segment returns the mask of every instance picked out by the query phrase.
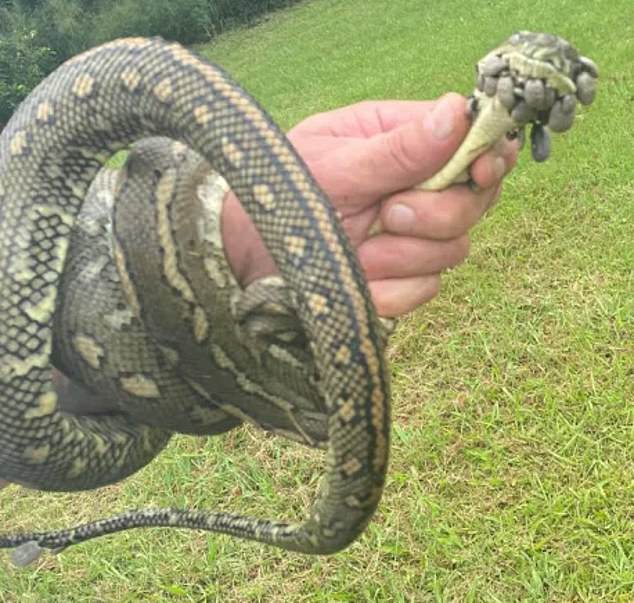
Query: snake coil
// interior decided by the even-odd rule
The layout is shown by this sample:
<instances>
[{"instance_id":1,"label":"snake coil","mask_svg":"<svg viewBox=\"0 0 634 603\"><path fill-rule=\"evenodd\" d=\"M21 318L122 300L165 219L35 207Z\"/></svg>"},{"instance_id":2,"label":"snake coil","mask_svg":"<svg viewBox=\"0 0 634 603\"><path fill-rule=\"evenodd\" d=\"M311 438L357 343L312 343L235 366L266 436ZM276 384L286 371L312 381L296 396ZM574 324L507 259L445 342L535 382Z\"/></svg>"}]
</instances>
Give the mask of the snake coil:
<instances>
[{"instance_id":1,"label":"snake coil","mask_svg":"<svg viewBox=\"0 0 634 603\"><path fill-rule=\"evenodd\" d=\"M307 520L297 525L230 514L171 509L133 511L66 530L0 536L0 547L17 547L13 559L19 566L31 562L45 548L56 550L109 533L142 526L187 527L230 534L306 553L332 553L348 545L363 531L380 501L387 468L389 444L389 383L384 355L385 338L355 256L330 204L284 136L256 102L221 70L178 45L155 39L116 40L70 60L51 75L25 100L0 137L0 478L43 490L91 489L123 478L146 464L162 449L173 429L187 429L187 418L201 412L195 405L168 407L154 426L145 409L136 417L121 411L93 417L65 411L52 384L52 355L69 340L97 376L111 350L84 334L59 335L53 324L65 313L65 267L83 264L68 251L81 208L113 192L117 200L113 214L127 234L120 245L114 235L111 264L116 265L131 317L151 323L174 323L181 335L157 335L170 360L164 368L195 366L195 382L208 381L210 387L194 388L208 402L206 434L227 430L244 418L310 443L327 440L326 473ZM305 415L294 414L282 396L268 397L249 380L246 359L235 352L220 322L207 321L198 292L178 270L178 241L171 229L177 221L170 207L180 207L181 190L199 181L201 165L219 172L238 196L271 253L288 288L289 303L298 317L316 373L317 399L306 401ZM533 158L544 161L550 152L548 131L565 131L572 126L577 101L588 105L595 99L597 66L560 37L520 31L479 62L477 85L468 105L474 125L451 161L419 188L436 191L463 180L471 162L503 136L516 136L530 123ZM165 142L139 142L120 178L101 188L100 179L111 182L99 169L112 153L144 138L157 136L179 141L197 153L194 159L178 145L172 157ZM125 390L150 398L162 388L142 374L124 374L125 365L114 370ZM144 248L128 244L136 238L162 248L153 280L145 280ZM153 303L151 284L179 292L173 306ZM210 352L202 366L188 351L205 346ZM130 269L136 253L142 255L141 269ZM302 424L313 409L318 422ZM156 217L149 227L144 222L147 211ZM79 220L80 232L95 230ZM66 314L74 315L72 296ZM278 357L293 355L278 347ZM123 210L138 205L131 215Z\"/></svg>"},{"instance_id":2,"label":"snake coil","mask_svg":"<svg viewBox=\"0 0 634 603\"><path fill-rule=\"evenodd\" d=\"M96 487L122 478L147 462L165 442L163 433L129 421L125 415L91 418L61 413L51 381L52 322L70 234L90 183L107 157L143 137L164 136L181 141L196 151L227 180L252 219L297 301L297 313L311 342L329 417L328 471L313 509L304 524L292 525L223 513L192 513L173 510L132 514L54 535L42 534L0 538L0 546L15 546L32 540L47 548L59 548L98 535L137 525L186 525L245 537L308 553L330 553L345 547L364 530L380 499L387 465L389 444L389 390L379 323L360 268L331 206L287 140L256 102L222 71L178 45L155 39L123 39L98 47L68 61L37 87L12 118L0 137L0 389L0 478L41 489L66 490ZM237 378L222 366L214 367L225 377L224 391L241 391Z\"/></svg>"}]
</instances>

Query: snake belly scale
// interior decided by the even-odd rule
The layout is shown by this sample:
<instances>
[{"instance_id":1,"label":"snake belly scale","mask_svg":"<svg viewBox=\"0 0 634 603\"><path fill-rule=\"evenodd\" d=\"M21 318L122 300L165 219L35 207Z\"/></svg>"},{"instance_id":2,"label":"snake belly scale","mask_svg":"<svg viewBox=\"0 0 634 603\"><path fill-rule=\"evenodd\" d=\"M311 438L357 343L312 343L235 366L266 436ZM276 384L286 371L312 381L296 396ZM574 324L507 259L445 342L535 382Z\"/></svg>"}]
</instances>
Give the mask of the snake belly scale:
<instances>
[{"instance_id":1,"label":"snake belly scale","mask_svg":"<svg viewBox=\"0 0 634 603\"><path fill-rule=\"evenodd\" d=\"M125 416L81 417L61 412L51 381L52 323L71 232L91 182L109 155L143 137L164 136L181 141L197 152L228 181L255 224L297 303L296 311L311 344L328 415L327 471L310 514L303 523L290 524L228 514L169 510L136 514L136 525L179 525L232 534L307 553L330 553L345 547L364 530L380 499L386 473L389 445L389 385L383 351L384 339L361 271L328 201L283 135L254 100L222 71L179 46L156 39L123 39L95 48L65 63L36 89L9 122L0 139L0 441L0 478L45 490L87 489L117 481L147 463L163 446L167 435L162 430L129 422ZM31 533L28 538L49 549L69 545L88 536L78 527L47 539ZM93 524L92 535L126 528L126 516ZM235 375L218 364L213 368L226 379L225 392L241 392ZM26 539L0 539L2 546L16 546ZM290 249L283 241L290 236L303 243ZM328 292L327 305L311 303L311 296L322 298Z\"/></svg>"}]
</instances>

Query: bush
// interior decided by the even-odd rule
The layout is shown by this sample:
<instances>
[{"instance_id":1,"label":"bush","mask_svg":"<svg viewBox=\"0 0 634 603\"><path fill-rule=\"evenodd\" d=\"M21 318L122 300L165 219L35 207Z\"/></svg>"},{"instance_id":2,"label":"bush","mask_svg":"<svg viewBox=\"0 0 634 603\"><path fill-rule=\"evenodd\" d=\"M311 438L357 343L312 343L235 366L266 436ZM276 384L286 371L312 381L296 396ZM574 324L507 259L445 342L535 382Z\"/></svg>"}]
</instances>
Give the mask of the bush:
<instances>
[{"instance_id":1,"label":"bush","mask_svg":"<svg viewBox=\"0 0 634 603\"><path fill-rule=\"evenodd\" d=\"M92 43L97 44L117 37L134 35L149 36L159 35L170 40L175 40L185 44L191 44L205 40L231 27L242 24L249 24L267 12L293 4L296 0L178 0L121 0L105 7L98 17Z\"/></svg>"},{"instance_id":2,"label":"bush","mask_svg":"<svg viewBox=\"0 0 634 603\"><path fill-rule=\"evenodd\" d=\"M82 0L42 0L33 9L30 17L38 33L37 40L44 46L54 49L59 63L81 52L91 45L93 33L92 27L90 26L91 16L89 12L90 4Z\"/></svg>"},{"instance_id":3,"label":"bush","mask_svg":"<svg viewBox=\"0 0 634 603\"><path fill-rule=\"evenodd\" d=\"M55 55L51 48L40 46L37 42L37 31L29 29L23 24L17 24L11 34L0 33L0 130L9 119L13 112L24 98L55 65Z\"/></svg>"},{"instance_id":4,"label":"bush","mask_svg":"<svg viewBox=\"0 0 634 603\"><path fill-rule=\"evenodd\" d=\"M267 12L293 4L299 0L120 0L113 2L102 0L0 0L0 124L6 121L17 105L43 77L64 60L94 45L123 36L159 36L186 44L204 41L228 28L251 23Z\"/></svg>"},{"instance_id":5,"label":"bush","mask_svg":"<svg viewBox=\"0 0 634 603\"><path fill-rule=\"evenodd\" d=\"M242 24L249 24L264 14L274 10L290 6L299 0L260 0L256 2L252 0L207 0L209 14L208 23L208 31L212 34L216 34L231 27Z\"/></svg>"},{"instance_id":6,"label":"bush","mask_svg":"<svg viewBox=\"0 0 634 603\"><path fill-rule=\"evenodd\" d=\"M207 35L206 27L208 16L207 0L122 0L116 3L108 3L96 19L93 40L93 45L124 36L153 36L158 35L171 40L176 40L184 44L190 44L206 39Z\"/></svg>"}]
</instances>

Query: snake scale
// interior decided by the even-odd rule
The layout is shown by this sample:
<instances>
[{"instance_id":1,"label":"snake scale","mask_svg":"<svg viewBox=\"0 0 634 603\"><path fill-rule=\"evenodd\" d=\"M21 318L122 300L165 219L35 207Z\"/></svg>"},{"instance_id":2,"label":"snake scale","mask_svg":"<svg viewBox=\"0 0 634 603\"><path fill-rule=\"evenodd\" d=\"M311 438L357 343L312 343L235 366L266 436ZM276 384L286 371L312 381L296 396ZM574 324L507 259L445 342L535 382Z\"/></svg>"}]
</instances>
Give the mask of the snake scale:
<instances>
[{"instance_id":1,"label":"snake scale","mask_svg":"<svg viewBox=\"0 0 634 603\"><path fill-rule=\"evenodd\" d=\"M42 549L60 549L105 534L142 526L175 526L221 532L305 553L331 554L347 546L362 533L380 502L388 464L390 420L388 372L384 355L386 335L369 296L363 273L331 206L288 141L263 110L227 73L178 45L158 39L130 38L108 43L69 60L39 85L16 111L0 139L0 479L43 490L83 490L118 481L145 465L162 449L173 431L207 434L223 432L246 420L305 443L326 447L326 471L313 506L303 523L291 524L224 513L170 509L140 510L62 531L0 535L0 547L15 548L14 561L22 565L34 560ZM565 131L572 125L577 100L589 105L595 94L597 67L560 37L520 31L478 63L478 85L468 105L474 125L451 161L421 188L438 190L461 180L472 161L504 135L515 136L531 123L533 156L541 161L549 155L548 130ZM237 194L276 262L282 277L252 285L242 298L223 256L217 217L227 185ZM90 413L83 388L119 398L110 413ZM125 167L118 172L101 168L113 152L133 145ZM89 309L105 298L111 300L105 311ZM58 369L84 385L66 384ZM76 396L81 414L66 398Z\"/></svg>"}]
</instances>

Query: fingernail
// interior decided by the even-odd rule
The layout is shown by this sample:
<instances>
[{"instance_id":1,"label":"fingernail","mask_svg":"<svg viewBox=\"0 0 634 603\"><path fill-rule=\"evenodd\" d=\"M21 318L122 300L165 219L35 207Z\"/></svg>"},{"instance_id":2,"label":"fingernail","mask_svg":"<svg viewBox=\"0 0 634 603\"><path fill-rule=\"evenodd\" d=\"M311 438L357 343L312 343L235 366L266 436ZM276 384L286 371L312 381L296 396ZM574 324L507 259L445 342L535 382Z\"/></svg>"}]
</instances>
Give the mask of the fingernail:
<instances>
[{"instance_id":1,"label":"fingernail","mask_svg":"<svg viewBox=\"0 0 634 603\"><path fill-rule=\"evenodd\" d=\"M455 125L454 121L454 112L448 102L444 102L440 101L434 108L427 118L427 124L434 137L439 140L443 140L449 137L454 130Z\"/></svg>"},{"instance_id":2,"label":"fingernail","mask_svg":"<svg viewBox=\"0 0 634 603\"><path fill-rule=\"evenodd\" d=\"M386 217L387 221L387 226L389 230L395 231L403 233L411 230L415 220L415 212L407 206L399 204L395 204L389 209Z\"/></svg>"},{"instance_id":3,"label":"fingernail","mask_svg":"<svg viewBox=\"0 0 634 603\"><path fill-rule=\"evenodd\" d=\"M504 175L506 171L506 163L503 157L496 157L494 161L494 173L497 180L501 179Z\"/></svg>"}]
</instances>

